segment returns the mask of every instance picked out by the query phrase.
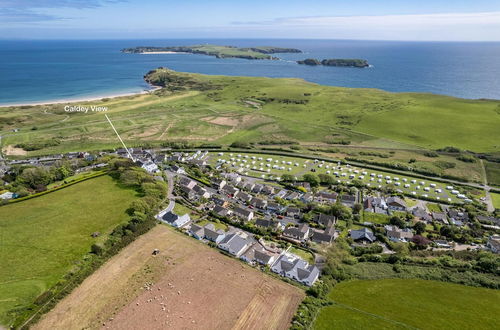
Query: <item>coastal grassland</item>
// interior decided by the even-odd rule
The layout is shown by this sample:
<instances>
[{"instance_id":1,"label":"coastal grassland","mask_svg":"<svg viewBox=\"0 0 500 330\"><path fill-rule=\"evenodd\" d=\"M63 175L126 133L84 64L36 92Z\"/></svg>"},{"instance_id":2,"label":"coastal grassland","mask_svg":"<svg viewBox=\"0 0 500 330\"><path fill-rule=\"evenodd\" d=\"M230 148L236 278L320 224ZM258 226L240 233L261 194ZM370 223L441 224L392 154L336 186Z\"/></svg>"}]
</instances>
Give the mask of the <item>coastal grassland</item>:
<instances>
[{"instance_id":1,"label":"coastal grassland","mask_svg":"<svg viewBox=\"0 0 500 330\"><path fill-rule=\"evenodd\" d=\"M331 292L329 296L333 304L321 310L314 324L314 329L394 329L408 328L443 329L488 329L495 328L497 323L497 316L500 312L497 302L500 298L500 291L491 289L471 287L462 285L434 281L414 279L383 279L381 280L356 280L337 284Z\"/></svg>"},{"instance_id":2,"label":"coastal grassland","mask_svg":"<svg viewBox=\"0 0 500 330\"><path fill-rule=\"evenodd\" d=\"M12 314L18 309L22 309L31 303L41 294L58 282L89 249L93 243L103 241L115 226L129 219L126 210L136 194L134 190L121 188L108 176L103 176L88 180L49 194L17 203L0 207L0 323L7 324L12 320ZM93 232L100 232L102 236L95 238L90 237Z\"/></svg>"},{"instance_id":3,"label":"coastal grassland","mask_svg":"<svg viewBox=\"0 0 500 330\"><path fill-rule=\"evenodd\" d=\"M323 86L292 78L283 79L252 77L212 76L178 72L162 69L147 74L148 82L168 86L151 94L81 103L109 107L108 113L127 143L157 145L170 141L185 141L230 144L236 141L255 142L272 141L276 143L288 141L304 144L340 145L345 144L363 147L377 147L412 150L433 149L452 146L477 152L498 152L500 141L496 128L500 126L499 101L485 100L467 100L430 94L392 93L374 89L360 89ZM30 155L56 152L117 147L119 143L102 113L65 113L63 104L42 106L0 108L0 132L5 146L53 140L58 143L29 151ZM462 164L455 169L468 176L467 164ZM12 133L13 128L20 128L20 132ZM427 159L425 165L433 161Z\"/></svg>"}]
</instances>

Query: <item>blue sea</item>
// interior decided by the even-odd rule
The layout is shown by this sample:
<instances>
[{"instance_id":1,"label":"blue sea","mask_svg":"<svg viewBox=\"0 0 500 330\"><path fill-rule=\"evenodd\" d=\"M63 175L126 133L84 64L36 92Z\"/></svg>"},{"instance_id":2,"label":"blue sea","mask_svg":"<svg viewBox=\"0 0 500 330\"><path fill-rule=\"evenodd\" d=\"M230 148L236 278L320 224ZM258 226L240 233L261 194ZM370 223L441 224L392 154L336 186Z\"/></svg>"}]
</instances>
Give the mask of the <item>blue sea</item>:
<instances>
[{"instance_id":1,"label":"blue sea","mask_svg":"<svg viewBox=\"0 0 500 330\"><path fill-rule=\"evenodd\" d=\"M162 66L181 71L223 75L282 77L297 77L316 83L335 86L376 88L394 92L426 92L473 99L481 98L500 99L500 43L412 42L330 40L278 40L182 39L155 40L64 41L0 41L0 104L12 104L108 96L121 93L138 92L149 89L142 76L151 69ZM280 61L263 60L221 59L202 55L182 54L127 54L119 52L122 48L140 46L167 46L201 44L208 43L241 46L275 46L299 48L305 52L301 54L279 54ZM368 68L311 67L295 64L296 60L306 58L366 58L372 66Z\"/></svg>"}]
</instances>

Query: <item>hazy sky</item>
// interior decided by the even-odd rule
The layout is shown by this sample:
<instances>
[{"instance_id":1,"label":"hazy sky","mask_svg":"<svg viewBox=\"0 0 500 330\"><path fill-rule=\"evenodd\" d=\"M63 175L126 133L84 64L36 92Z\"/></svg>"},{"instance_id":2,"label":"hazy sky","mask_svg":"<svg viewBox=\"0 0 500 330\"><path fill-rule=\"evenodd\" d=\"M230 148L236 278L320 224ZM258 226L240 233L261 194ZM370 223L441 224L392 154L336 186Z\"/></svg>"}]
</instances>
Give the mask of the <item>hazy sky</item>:
<instances>
[{"instance_id":1,"label":"hazy sky","mask_svg":"<svg viewBox=\"0 0 500 330\"><path fill-rule=\"evenodd\" d=\"M479 41L500 41L500 0L349 0L343 1L329 0L252 0L248 1L228 0L63 0L0 0L0 39L90 39L179 38L314 38L341 39Z\"/></svg>"}]
</instances>

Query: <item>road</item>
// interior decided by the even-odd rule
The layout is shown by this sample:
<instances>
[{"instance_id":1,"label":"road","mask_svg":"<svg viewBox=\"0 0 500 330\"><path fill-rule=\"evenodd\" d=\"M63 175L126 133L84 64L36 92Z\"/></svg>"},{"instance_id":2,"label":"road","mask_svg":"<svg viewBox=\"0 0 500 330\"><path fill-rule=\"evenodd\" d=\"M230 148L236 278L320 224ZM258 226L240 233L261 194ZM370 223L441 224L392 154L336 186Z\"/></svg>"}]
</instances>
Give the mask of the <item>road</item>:
<instances>
[{"instance_id":1,"label":"road","mask_svg":"<svg viewBox=\"0 0 500 330\"><path fill-rule=\"evenodd\" d=\"M481 168L483 173L484 186L485 194L485 199L484 203L486 204L488 213L489 212L494 212L495 210L490 193L490 188L488 185L487 177L485 168L484 163L482 159L480 159Z\"/></svg>"}]
</instances>

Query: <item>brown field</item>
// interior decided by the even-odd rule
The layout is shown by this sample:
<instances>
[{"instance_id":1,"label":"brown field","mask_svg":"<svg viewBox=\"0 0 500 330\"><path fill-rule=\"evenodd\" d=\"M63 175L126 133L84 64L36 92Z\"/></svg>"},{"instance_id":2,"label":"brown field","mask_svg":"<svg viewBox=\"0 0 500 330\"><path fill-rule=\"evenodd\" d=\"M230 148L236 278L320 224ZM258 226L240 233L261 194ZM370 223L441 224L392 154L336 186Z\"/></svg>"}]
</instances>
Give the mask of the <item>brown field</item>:
<instances>
[{"instance_id":1,"label":"brown field","mask_svg":"<svg viewBox=\"0 0 500 330\"><path fill-rule=\"evenodd\" d=\"M298 288L269 276L215 250L166 226L160 225L131 244L88 278L77 289L64 299L33 328L38 329L158 329L162 328L181 329L287 329L295 310L304 296L304 292ZM160 254L152 257L151 252L156 248L160 249Z\"/></svg>"},{"instance_id":2,"label":"brown field","mask_svg":"<svg viewBox=\"0 0 500 330\"><path fill-rule=\"evenodd\" d=\"M17 148L11 145L9 145L3 148L3 153L8 156L24 156L28 154L25 150L21 148Z\"/></svg>"}]
</instances>

